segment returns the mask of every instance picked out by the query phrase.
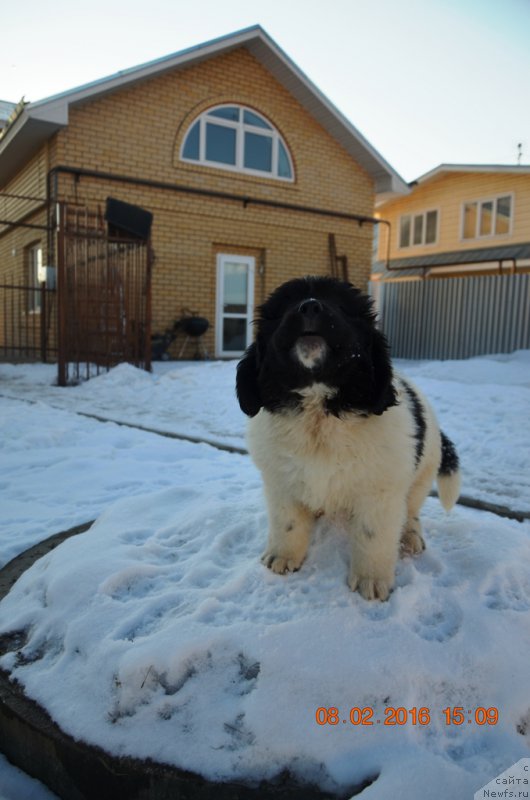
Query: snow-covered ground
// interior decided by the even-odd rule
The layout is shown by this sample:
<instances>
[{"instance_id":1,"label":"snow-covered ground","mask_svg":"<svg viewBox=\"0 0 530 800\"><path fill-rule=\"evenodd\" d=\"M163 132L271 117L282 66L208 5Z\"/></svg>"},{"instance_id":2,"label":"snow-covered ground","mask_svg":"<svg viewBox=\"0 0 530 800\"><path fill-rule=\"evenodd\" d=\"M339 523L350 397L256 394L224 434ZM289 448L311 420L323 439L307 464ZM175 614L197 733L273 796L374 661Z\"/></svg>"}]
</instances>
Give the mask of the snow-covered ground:
<instances>
[{"instance_id":1,"label":"snow-covered ground","mask_svg":"<svg viewBox=\"0 0 530 800\"><path fill-rule=\"evenodd\" d=\"M67 732L115 751L167 761L216 779L271 777L286 767L299 776L342 790L370 775L381 775L362 795L370 800L469 797L482 785L530 751L530 729L530 526L458 506L446 517L435 499L428 499L423 514L428 549L421 557L399 563L396 589L386 604L366 602L346 586L348 550L344 533L321 519L307 560L300 572L283 578L266 571L258 562L267 531L259 477L248 457L80 416L79 411L244 448L244 420L234 396L235 363L158 364L152 376L125 365L75 388L56 388L54 367L0 365L0 565L43 538L89 519L100 518L90 532L69 540L31 567L0 605L0 631L27 629L29 638L17 667L11 655L3 660ZM397 365L432 399L444 430L455 441L462 461L464 494L520 510L530 511L530 352L455 362L402 362ZM0 760L0 796L15 800L40 796ZM337 707L339 725L317 724L316 709ZM372 709L371 725L351 724L350 709ZM464 707L464 725L447 724L444 709ZM498 723L486 725L478 709L498 708ZM405 708L394 726L389 708Z\"/></svg>"}]
</instances>

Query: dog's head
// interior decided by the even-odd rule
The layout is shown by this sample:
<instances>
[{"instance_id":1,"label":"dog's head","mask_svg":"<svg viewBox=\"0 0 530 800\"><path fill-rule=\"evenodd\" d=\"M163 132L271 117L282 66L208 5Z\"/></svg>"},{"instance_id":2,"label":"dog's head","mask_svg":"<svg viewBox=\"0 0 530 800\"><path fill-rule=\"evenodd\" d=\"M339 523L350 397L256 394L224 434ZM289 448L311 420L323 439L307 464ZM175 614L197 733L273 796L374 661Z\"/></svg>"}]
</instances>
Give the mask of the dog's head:
<instances>
[{"instance_id":1,"label":"dog's head","mask_svg":"<svg viewBox=\"0 0 530 800\"><path fill-rule=\"evenodd\" d=\"M248 416L254 416L263 407L271 412L300 407L302 400L300 391L318 382L330 388L326 409L336 415L347 412L379 415L397 402L392 384L392 370L385 338L376 327L371 299L348 283L325 277L307 277L290 281L277 288L262 306L257 321L257 337L237 367L237 394L241 408Z\"/></svg>"}]
</instances>

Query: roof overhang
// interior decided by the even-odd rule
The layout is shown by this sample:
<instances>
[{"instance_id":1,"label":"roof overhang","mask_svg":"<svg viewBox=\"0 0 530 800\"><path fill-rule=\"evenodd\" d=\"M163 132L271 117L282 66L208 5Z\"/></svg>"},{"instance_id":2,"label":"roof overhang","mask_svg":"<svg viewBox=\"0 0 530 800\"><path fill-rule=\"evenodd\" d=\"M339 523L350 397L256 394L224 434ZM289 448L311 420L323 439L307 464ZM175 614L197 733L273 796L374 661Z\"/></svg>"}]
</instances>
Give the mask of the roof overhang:
<instances>
[{"instance_id":1,"label":"roof overhang","mask_svg":"<svg viewBox=\"0 0 530 800\"><path fill-rule=\"evenodd\" d=\"M392 259L387 263L383 261L376 262L373 266L373 274L378 276L378 280L387 280L417 277L424 277L430 270L439 269L444 269L448 272L449 268L470 267L474 265L503 264L508 261L517 266L517 262L530 260L530 242L524 242L500 246L465 249L454 251L449 251L420 256Z\"/></svg>"},{"instance_id":2,"label":"roof overhang","mask_svg":"<svg viewBox=\"0 0 530 800\"><path fill-rule=\"evenodd\" d=\"M260 26L254 26L243 30L147 63L37 102L28 104L0 140L0 185L5 184L36 151L42 143L68 123L70 108L170 71L187 68L207 59L244 47L284 86L313 117L351 156L372 178L375 192L386 196L409 193L406 183L338 109L334 106Z\"/></svg>"},{"instance_id":3,"label":"roof overhang","mask_svg":"<svg viewBox=\"0 0 530 800\"><path fill-rule=\"evenodd\" d=\"M440 164L440 165L421 176L411 183L410 186L420 185L447 174L469 173L480 174L498 174L500 173L513 175L530 174L530 165L502 165L498 164L488 165L466 164Z\"/></svg>"},{"instance_id":4,"label":"roof overhang","mask_svg":"<svg viewBox=\"0 0 530 800\"><path fill-rule=\"evenodd\" d=\"M46 141L63 126L52 120L34 118L24 109L14 122L8 129L0 141L0 187L4 185L25 166L32 157Z\"/></svg>"}]
</instances>

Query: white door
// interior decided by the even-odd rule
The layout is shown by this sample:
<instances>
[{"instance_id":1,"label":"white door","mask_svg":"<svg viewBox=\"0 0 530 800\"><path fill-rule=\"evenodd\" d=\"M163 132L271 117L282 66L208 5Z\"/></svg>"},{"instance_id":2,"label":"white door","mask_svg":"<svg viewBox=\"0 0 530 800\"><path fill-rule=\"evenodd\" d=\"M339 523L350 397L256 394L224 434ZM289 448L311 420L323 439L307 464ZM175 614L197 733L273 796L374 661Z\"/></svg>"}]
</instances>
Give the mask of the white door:
<instances>
[{"instance_id":1,"label":"white door","mask_svg":"<svg viewBox=\"0 0 530 800\"><path fill-rule=\"evenodd\" d=\"M217 258L217 302L216 325L216 357L240 357L246 348L252 341L252 324L254 305L254 281L255 261L254 257L225 254L219 254Z\"/></svg>"}]
</instances>

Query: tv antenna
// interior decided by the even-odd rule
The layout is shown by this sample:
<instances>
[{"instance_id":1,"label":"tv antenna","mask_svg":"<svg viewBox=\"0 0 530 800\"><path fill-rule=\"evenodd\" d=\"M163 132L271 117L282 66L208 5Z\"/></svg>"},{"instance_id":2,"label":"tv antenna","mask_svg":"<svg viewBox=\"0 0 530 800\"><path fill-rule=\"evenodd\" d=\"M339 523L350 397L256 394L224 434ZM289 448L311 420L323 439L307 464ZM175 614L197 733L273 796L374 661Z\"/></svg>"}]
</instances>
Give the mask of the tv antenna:
<instances>
[{"instance_id":1,"label":"tv antenna","mask_svg":"<svg viewBox=\"0 0 530 800\"><path fill-rule=\"evenodd\" d=\"M517 147L517 164L521 166L523 144L518 142Z\"/></svg>"}]
</instances>

